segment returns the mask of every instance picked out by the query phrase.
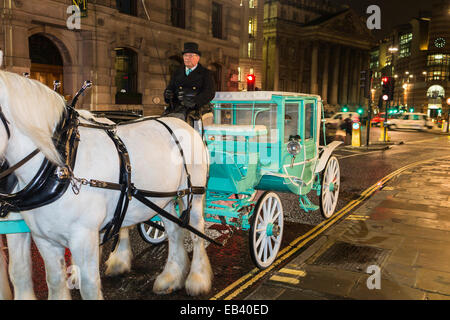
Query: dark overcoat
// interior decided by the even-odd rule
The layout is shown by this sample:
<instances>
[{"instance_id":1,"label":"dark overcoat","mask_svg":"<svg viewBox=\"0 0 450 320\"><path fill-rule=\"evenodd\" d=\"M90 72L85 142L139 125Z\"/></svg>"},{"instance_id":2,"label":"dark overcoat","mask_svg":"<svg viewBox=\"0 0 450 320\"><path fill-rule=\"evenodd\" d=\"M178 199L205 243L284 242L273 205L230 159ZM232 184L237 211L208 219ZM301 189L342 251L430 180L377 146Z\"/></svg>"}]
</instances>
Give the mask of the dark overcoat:
<instances>
[{"instance_id":1,"label":"dark overcoat","mask_svg":"<svg viewBox=\"0 0 450 320\"><path fill-rule=\"evenodd\" d=\"M195 69L187 77L185 73L185 65L177 69L172 76L167 89L171 90L174 94L172 110L177 113L181 111L186 112L178 99L178 95L179 91L183 91L185 97L192 97L195 103L195 109L199 110L208 104L215 97L215 84L210 70L204 67L199 63ZM170 103L168 100L166 103Z\"/></svg>"}]
</instances>

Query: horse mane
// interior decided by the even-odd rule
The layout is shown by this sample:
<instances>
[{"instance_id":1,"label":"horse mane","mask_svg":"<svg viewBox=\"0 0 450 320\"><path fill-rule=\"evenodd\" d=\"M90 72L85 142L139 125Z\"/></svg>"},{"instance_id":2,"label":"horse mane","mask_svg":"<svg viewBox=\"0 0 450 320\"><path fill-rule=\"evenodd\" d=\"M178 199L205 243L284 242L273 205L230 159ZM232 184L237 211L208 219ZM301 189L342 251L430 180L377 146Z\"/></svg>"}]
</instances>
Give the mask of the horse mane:
<instances>
[{"instance_id":1,"label":"horse mane","mask_svg":"<svg viewBox=\"0 0 450 320\"><path fill-rule=\"evenodd\" d=\"M58 165L63 165L64 161L54 145L52 138L55 128L65 113L65 101L63 97L43 84L36 80L29 79L17 74L0 70L0 104L7 109L11 117L10 121L39 148L48 160Z\"/></svg>"}]
</instances>

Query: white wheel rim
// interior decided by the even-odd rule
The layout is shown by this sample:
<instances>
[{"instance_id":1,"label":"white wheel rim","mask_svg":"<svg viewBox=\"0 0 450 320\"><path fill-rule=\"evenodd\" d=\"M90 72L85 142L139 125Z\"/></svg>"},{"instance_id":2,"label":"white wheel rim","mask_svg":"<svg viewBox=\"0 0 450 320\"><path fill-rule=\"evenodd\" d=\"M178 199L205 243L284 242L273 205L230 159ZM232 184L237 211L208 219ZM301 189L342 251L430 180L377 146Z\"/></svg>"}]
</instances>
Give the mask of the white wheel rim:
<instances>
[{"instance_id":1,"label":"white wheel rim","mask_svg":"<svg viewBox=\"0 0 450 320\"><path fill-rule=\"evenodd\" d=\"M333 214L336 207L339 193L340 181L340 175L339 164L336 158L332 157L329 161L324 173L324 176L322 190L322 209L325 217L329 218Z\"/></svg>"},{"instance_id":2,"label":"white wheel rim","mask_svg":"<svg viewBox=\"0 0 450 320\"><path fill-rule=\"evenodd\" d=\"M148 241L152 243L159 243L163 242L166 238L166 236L167 236L165 231L162 231L155 227L146 224L141 222L140 226L143 233ZM163 222L160 220L159 221L155 221L153 222L161 226L164 226Z\"/></svg>"},{"instance_id":3,"label":"white wheel rim","mask_svg":"<svg viewBox=\"0 0 450 320\"><path fill-rule=\"evenodd\" d=\"M283 211L280 199L276 195L271 193L263 200L256 213L255 220L255 226L253 234L253 245L254 255L258 263L262 267L267 267L275 260L281 244L283 229Z\"/></svg>"}]
</instances>

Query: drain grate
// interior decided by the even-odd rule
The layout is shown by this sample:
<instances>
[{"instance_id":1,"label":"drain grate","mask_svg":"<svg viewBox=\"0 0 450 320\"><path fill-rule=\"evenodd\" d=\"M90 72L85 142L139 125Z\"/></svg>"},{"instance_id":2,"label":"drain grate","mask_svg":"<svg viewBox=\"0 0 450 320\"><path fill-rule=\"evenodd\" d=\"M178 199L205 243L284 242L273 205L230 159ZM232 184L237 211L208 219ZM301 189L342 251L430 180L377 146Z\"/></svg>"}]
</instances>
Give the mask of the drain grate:
<instances>
[{"instance_id":1,"label":"drain grate","mask_svg":"<svg viewBox=\"0 0 450 320\"><path fill-rule=\"evenodd\" d=\"M358 272L366 272L368 266L373 265L381 266L389 254L390 250L366 246L362 246L344 242L336 242L312 263L315 265L326 266Z\"/></svg>"}]
</instances>

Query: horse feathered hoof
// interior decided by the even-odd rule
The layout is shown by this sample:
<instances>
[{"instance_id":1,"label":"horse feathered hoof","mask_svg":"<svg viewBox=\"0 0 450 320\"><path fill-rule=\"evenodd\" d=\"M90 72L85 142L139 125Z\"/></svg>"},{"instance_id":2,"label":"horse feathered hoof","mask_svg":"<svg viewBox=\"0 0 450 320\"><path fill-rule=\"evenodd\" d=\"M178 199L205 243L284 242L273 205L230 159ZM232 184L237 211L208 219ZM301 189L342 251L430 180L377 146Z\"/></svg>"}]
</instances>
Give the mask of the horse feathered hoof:
<instances>
[{"instance_id":1,"label":"horse feathered hoof","mask_svg":"<svg viewBox=\"0 0 450 320\"><path fill-rule=\"evenodd\" d=\"M106 275L111 277L121 275L126 273L130 271L131 269L131 263L128 259L122 260L117 257L113 256L115 257L109 257L111 258L106 261L107 268L105 272Z\"/></svg>"},{"instance_id":2,"label":"horse feathered hoof","mask_svg":"<svg viewBox=\"0 0 450 320\"><path fill-rule=\"evenodd\" d=\"M187 278L185 286L187 294L191 296L198 296L207 294L210 292L212 284L212 276L209 274L194 272L189 274L188 278Z\"/></svg>"},{"instance_id":3,"label":"horse feathered hoof","mask_svg":"<svg viewBox=\"0 0 450 320\"><path fill-rule=\"evenodd\" d=\"M179 270L173 270L170 272L164 271L157 277L153 286L153 291L155 294L162 295L169 294L175 291L183 288L184 284L185 275Z\"/></svg>"}]
</instances>

